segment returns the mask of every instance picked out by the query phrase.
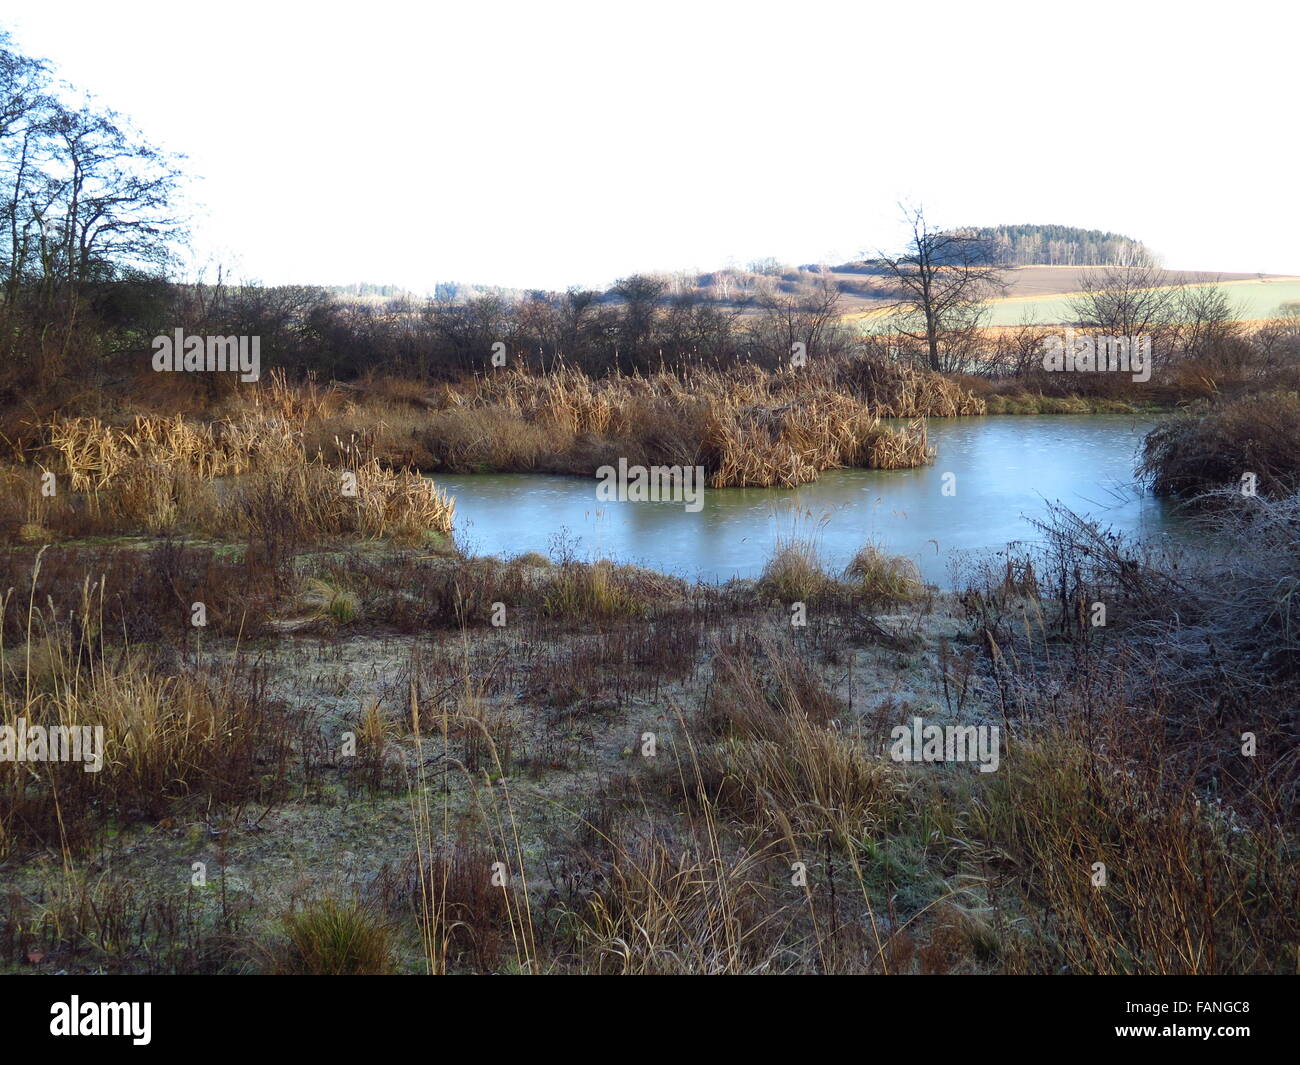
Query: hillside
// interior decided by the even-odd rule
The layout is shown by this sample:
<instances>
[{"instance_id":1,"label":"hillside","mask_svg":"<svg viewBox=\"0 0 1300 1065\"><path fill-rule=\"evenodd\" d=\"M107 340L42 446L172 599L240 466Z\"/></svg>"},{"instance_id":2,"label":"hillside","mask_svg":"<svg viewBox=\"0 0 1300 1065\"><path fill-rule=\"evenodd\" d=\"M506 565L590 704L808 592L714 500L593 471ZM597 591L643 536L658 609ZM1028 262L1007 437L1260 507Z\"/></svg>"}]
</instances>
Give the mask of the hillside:
<instances>
[{"instance_id":1,"label":"hillside","mask_svg":"<svg viewBox=\"0 0 1300 1065\"><path fill-rule=\"evenodd\" d=\"M1069 298L1084 288L1090 275L1094 276L1104 270L1127 269L1112 267L1072 267L1035 265L1009 268L1004 277L1006 284L1004 295L991 301L990 326L1014 325L1024 321L1052 324L1070 321ZM1251 273L1220 273L1168 270L1163 273L1170 285L1225 285L1242 321L1259 320L1275 316L1280 305L1300 301L1300 277ZM887 312L891 304L887 297L861 298L846 294L843 303L844 312L850 317L860 319Z\"/></svg>"}]
</instances>

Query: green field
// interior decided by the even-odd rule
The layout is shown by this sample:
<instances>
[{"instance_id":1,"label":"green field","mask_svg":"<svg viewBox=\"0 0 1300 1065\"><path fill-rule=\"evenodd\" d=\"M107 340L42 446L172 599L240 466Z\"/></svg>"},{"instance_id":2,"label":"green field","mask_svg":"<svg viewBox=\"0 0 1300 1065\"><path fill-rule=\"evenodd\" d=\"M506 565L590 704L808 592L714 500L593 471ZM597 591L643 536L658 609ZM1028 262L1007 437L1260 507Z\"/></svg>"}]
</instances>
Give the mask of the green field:
<instances>
[{"instance_id":1,"label":"green field","mask_svg":"<svg viewBox=\"0 0 1300 1065\"><path fill-rule=\"evenodd\" d=\"M1240 281L1222 283L1242 320L1257 320L1276 316L1282 304L1290 302L1300 303L1300 277L1287 279ZM1066 323L1074 319L1070 309L1071 298L1067 293L1029 298L1013 298L992 302L988 326L1012 326L1025 322L1044 324Z\"/></svg>"}]
</instances>

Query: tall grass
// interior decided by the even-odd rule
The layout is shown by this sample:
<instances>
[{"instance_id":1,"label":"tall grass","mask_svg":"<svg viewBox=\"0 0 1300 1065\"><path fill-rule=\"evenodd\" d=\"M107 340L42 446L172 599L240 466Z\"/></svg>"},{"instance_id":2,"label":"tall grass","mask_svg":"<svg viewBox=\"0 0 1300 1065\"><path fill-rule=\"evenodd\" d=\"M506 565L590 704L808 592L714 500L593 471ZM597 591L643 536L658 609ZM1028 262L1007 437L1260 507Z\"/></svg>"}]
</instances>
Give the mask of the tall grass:
<instances>
[{"instance_id":1,"label":"tall grass","mask_svg":"<svg viewBox=\"0 0 1300 1065\"><path fill-rule=\"evenodd\" d=\"M904 557L889 554L874 544L865 544L854 556L845 568L843 578L852 591L867 608L894 607L920 598L924 590L924 584L916 563Z\"/></svg>"},{"instance_id":2,"label":"tall grass","mask_svg":"<svg viewBox=\"0 0 1300 1065\"><path fill-rule=\"evenodd\" d=\"M589 475L600 465L621 456L639 464L703 465L714 487L792 485L815 479L821 470L838 466L908 467L931 460L922 424L901 431L881 424L881 417L953 413L965 407L952 399L961 390L936 376L907 372L892 400L862 398L828 367L770 372L742 364L725 371L701 370L593 377L562 363L544 375L513 368L443 386L416 407L385 398L392 390L367 390L368 402L384 404L376 411L342 411L306 432L329 450L327 427L341 434L362 420L381 423L370 441L377 452L449 471L538 470Z\"/></svg>"},{"instance_id":3,"label":"tall grass","mask_svg":"<svg viewBox=\"0 0 1300 1065\"><path fill-rule=\"evenodd\" d=\"M282 792L290 754L290 719L268 700L260 687L234 665L222 675L200 670L173 672L162 669L142 648L112 647L102 639L102 589L85 582L70 620L52 601L38 606L34 593L39 577L39 562L25 602L10 591L0 602L0 612L22 611L25 616L25 640L19 647L6 646L0 625L0 723L17 734L32 727L103 730L98 771L87 772L88 760L0 761L0 856L25 839L64 849L80 845L109 817L159 816L175 801L203 794L218 802L276 799Z\"/></svg>"},{"instance_id":4,"label":"tall grass","mask_svg":"<svg viewBox=\"0 0 1300 1065\"><path fill-rule=\"evenodd\" d=\"M184 419L137 416L131 427L112 427L90 417L56 421L49 428L48 456L63 485L50 497L36 471L5 471L2 476L12 492L0 507L0 525L21 540L45 540L57 531L67 535L91 535L104 532L181 533L247 538L268 522L285 527L299 541L350 534L416 544L431 533L450 534L455 502L412 470L386 468L353 437L338 443L335 466L307 455L301 428L256 406L246 420L228 420L218 425L193 423Z\"/></svg>"},{"instance_id":5,"label":"tall grass","mask_svg":"<svg viewBox=\"0 0 1300 1065\"><path fill-rule=\"evenodd\" d=\"M388 929L368 908L358 902L345 902L328 896L309 903L284 917L284 941L273 960L276 972L294 975L379 975L389 971L392 963L392 951Z\"/></svg>"},{"instance_id":6,"label":"tall grass","mask_svg":"<svg viewBox=\"0 0 1300 1065\"><path fill-rule=\"evenodd\" d=\"M1242 486L1244 475L1253 475L1256 489L1265 496L1283 496L1300 489L1300 392L1273 392L1247 396L1224 403L1200 403L1155 426L1145 438L1139 472L1149 480L1156 494L1190 497L1224 486Z\"/></svg>"},{"instance_id":7,"label":"tall grass","mask_svg":"<svg viewBox=\"0 0 1300 1065\"><path fill-rule=\"evenodd\" d=\"M311 380L294 386L277 374L227 402L220 417L143 413L112 421L99 416L57 416L34 431L43 444L14 456L57 473L58 493L44 495L35 469L2 471L13 497L0 505L0 531L29 543L54 536L126 532L222 534L240 524L241 483L280 494L287 509L318 525L322 536L348 532L413 542L429 531L449 532L453 504L412 471L415 466L448 471L533 470L588 474L622 456L634 464L703 466L711 486L793 486L813 480L826 468L909 468L933 461L923 417L971 412L979 405L942 377L897 368L864 370L861 361L842 373L831 366L770 372L753 366L595 378L563 364L544 376L517 369L462 380L413 407L403 391L322 389ZM355 475L358 493L345 505L329 482L333 472ZM907 427L887 426L881 417L912 417Z\"/></svg>"},{"instance_id":8,"label":"tall grass","mask_svg":"<svg viewBox=\"0 0 1300 1065\"><path fill-rule=\"evenodd\" d=\"M457 847L447 789L434 787L429 778L424 757L418 757L410 777L410 804L414 845L411 861L414 883L409 895L420 929L427 972L444 975L467 949L482 966L495 966L510 942L517 972L538 971L537 935L529 895L528 870L507 774L508 755L482 713L483 692L473 683L466 648L460 686L448 697L426 708L414 678L410 686L409 719L416 751L423 751L426 724L436 726L435 735L450 766L483 801L476 806L476 824L484 834L474 843ZM472 733L477 765L452 760L451 737L459 729ZM490 782L486 796L480 790L480 779ZM440 804L434 797L435 790L442 792Z\"/></svg>"},{"instance_id":9,"label":"tall grass","mask_svg":"<svg viewBox=\"0 0 1300 1065\"><path fill-rule=\"evenodd\" d=\"M774 553L765 565L758 581L759 593L786 604L814 601L835 589L834 579L827 569L815 539L795 536L779 538Z\"/></svg>"},{"instance_id":10,"label":"tall grass","mask_svg":"<svg viewBox=\"0 0 1300 1065\"><path fill-rule=\"evenodd\" d=\"M1294 966L1286 951L1299 945L1294 896L1297 855L1273 825L1245 822L1228 807L1205 802L1180 764L1172 774L1162 761L1159 736L1138 737L1130 726L1102 721L1100 730L1078 722L1033 730L1015 749L1004 774L995 774L977 801L970 824L973 832L998 848L998 863L1034 918L1036 935L1026 967L1078 973L1141 973L1182 974L1268 972ZM1152 745L1145 750L1133 747L1140 737Z\"/></svg>"},{"instance_id":11,"label":"tall grass","mask_svg":"<svg viewBox=\"0 0 1300 1065\"><path fill-rule=\"evenodd\" d=\"M1300 723L1294 710L1297 686L1295 497L1272 501L1226 489L1214 511L1213 554L1142 548L1058 508L1042 528L1045 544L1032 582L997 578L963 596L986 654L985 687L991 702L1001 707L1014 739L1001 771L985 782L965 831L993 847L988 860L1035 918L1035 933L1020 964L1035 971L1191 973L1292 971L1300 940L1296 887L1300 882L1300 845L1293 829L1300 804ZM1088 608L1099 602L1107 607L1106 625L1092 625ZM1095 882L1095 864L1105 866L1105 884Z\"/></svg>"}]
</instances>

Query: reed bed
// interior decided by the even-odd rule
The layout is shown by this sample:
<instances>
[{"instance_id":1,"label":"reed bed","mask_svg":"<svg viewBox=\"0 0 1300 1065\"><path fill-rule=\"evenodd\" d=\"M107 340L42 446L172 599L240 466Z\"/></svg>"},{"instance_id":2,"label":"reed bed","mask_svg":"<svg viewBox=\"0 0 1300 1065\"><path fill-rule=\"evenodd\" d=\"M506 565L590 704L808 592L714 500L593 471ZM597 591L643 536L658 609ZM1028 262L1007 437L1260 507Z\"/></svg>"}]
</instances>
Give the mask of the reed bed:
<instances>
[{"instance_id":1,"label":"reed bed","mask_svg":"<svg viewBox=\"0 0 1300 1065\"><path fill-rule=\"evenodd\" d=\"M412 469L386 467L356 433L335 442L330 462L319 452L312 458L304 442L304 428L331 408L326 397L314 394L311 382L297 391L280 382L224 420L204 423L177 416L136 415L128 425L114 426L93 417L58 419L47 427L48 443L35 463L0 469L0 480L8 490L0 507L0 529L22 542L42 542L55 536L132 532L247 537L258 523L257 506L268 519L277 507L285 511L275 520L294 526L296 539L349 534L416 543L430 533L451 533L455 502ZM42 483L43 461L56 476L56 489L51 495Z\"/></svg>"},{"instance_id":2,"label":"reed bed","mask_svg":"<svg viewBox=\"0 0 1300 1065\"><path fill-rule=\"evenodd\" d=\"M901 418L950 417L981 415L987 412L985 400L951 377L916 368L910 364L877 356L868 355L850 360L838 367L834 373L835 384L866 402L879 416Z\"/></svg>"},{"instance_id":3,"label":"reed bed","mask_svg":"<svg viewBox=\"0 0 1300 1065\"><path fill-rule=\"evenodd\" d=\"M928 401L915 387L904 386L895 405L873 405L845 388L829 372L765 371L749 364L730 369L593 378L565 365L540 377L518 369L471 379L457 391L444 391L443 406L420 431L422 445L443 469L540 469L587 474L615 454L646 464L703 465L712 488L793 486L815 480L822 470L841 467L908 468L933 461L921 417ZM950 394L955 388L936 376L937 384L927 384L945 414L959 411ZM884 425L881 417L916 417L912 425L901 430Z\"/></svg>"},{"instance_id":4,"label":"reed bed","mask_svg":"<svg viewBox=\"0 0 1300 1065\"><path fill-rule=\"evenodd\" d=\"M860 358L848 364L770 371L746 363L730 368L593 377L565 363L540 376L518 368L469 377L429 393L414 382L371 382L349 388L290 382L279 372L227 401L220 416L138 413L118 423L95 416L59 416L39 429L43 447L15 457L54 471L72 493L93 497L83 508L89 531L104 531L135 520L148 532L184 528L189 513L215 507L199 484L314 463L357 472L360 454L394 471L539 471L589 475L621 456L641 465L703 465L711 487L793 486L815 480L822 470L845 467L905 469L933 461L923 418L981 412L982 402L946 377ZM404 473L385 478L368 469L369 501L383 494L383 503L364 524L371 530L403 526L395 511L443 532L448 520ZM9 516L11 529L26 525L37 540L43 521ZM888 417L912 419L904 428L884 424Z\"/></svg>"},{"instance_id":5,"label":"reed bed","mask_svg":"<svg viewBox=\"0 0 1300 1065\"><path fill-rule=\"evenodd\" d=\"M126 471L142 463L185 469L204 479L239 475L260 467L291 461L300 446L301 432L281 417L263 414L211 423L189 421L179 414L172 417L136 415L129 426L113 427L93 417L55 420L49 427L49 451L57 458L73 492L102 491Z\"/></svg>"},{"instance_id":6,"label":"reed bed","mask_svg":"<svg viewBox=\"0 0 1300 1065\"><path fill-rule=\"evenodd\" d=\"M1139 474L1147 478L1156 494L1189 497L1230 486L1242 487L1244 475L1253 475L1253 486L1259 493L1271 497L1285 497L1300 488L1300 392L1273 392L1250 395L1222 404L1198 403L1153 428L1144 440Z\"/></svg>"},{"instance_id":7,"label":"reed bed","mask_svg":"<svg viewBox=\"0 0 1300 1065\"><path fill-rule=\"evenodd\" d=\"M453 522L455 501L414 471L386 469L372 458L341 470L301 456L299 461L272 466L234 482L210 519L209 528L224 537L295 547L321 537L358 536L412 544L422 542L429 533L450 534Z\"/></svg>"}]
</instances>

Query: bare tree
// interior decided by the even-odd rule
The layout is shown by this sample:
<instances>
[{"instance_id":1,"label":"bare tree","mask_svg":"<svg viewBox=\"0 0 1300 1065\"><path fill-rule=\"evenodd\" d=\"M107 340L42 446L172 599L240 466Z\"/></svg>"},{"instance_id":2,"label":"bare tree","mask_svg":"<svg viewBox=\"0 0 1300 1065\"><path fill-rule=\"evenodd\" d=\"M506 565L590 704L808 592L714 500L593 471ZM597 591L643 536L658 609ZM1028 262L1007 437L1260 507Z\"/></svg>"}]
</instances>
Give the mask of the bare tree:
<instances>
[{"instance_id":1,"label":"bare tree","mask_svg":"<svg viewBox=\"0 0 1300 1065\"><path fill-rule=\"evenodd\" d=\"M59 146L62 217L59 221L63 278L73 283L84 282L116 264L163 267L171 261L172 241L183 234L171 208L180 175L171 157L138 138L115 114L82 110L61 112L51 125Z\"/></svg>"},{"instance_id":2,"label":"bare tree","mask_svg":"<svg viewBox=\"0 0 1300 1065\"><path fill-rule=\"evenodd\" d=\"M1131 266L1110 266L1100 270L1086 272L1080 283L1080 294L1069 303L1070 309L1078 325L1117 336L1134 336L1165 332L1175 319L1178 299L1173 277L1161 267L1150 262Z\"/></svg>"},{"instance_id":3,"label":"bare tree","mask_svg":"<svg viewBox=\"0 0 1300 1065\"><path fill-rule=\"evenodd\" d=\"M925 343L928 367L936 371L959 369L973 335L982 322L988 298L1003 290L1003 270L995 241L970 232L931 230L921 207L904 212L913 235L903 253L895 258L881 254L878 260L896 284L900 294L895 307L898 334Z\"/></svg>"},{"instance_id":4,"label":"bare tree","mask_svg":"<svg viewBox=\"0 0 1300 1065\"><path fill-rule=\"evenodd\" d=\"M1233 346L1241 332L1240 314L1225 288L1217 284L1192 284L1182 286L1178 294L1178 346L1183 354L1198 356L1216 356Z\"/></svg>"},{"instance_id":5,"label":"bare tree","mask_svg":"<svg viewBox=\"0 0 1300 1065\"><path fill-rule=\"evenodd\" d=\"M794 293L783 293L770 283L762 287L756 299L758 314L749 321L748 337L762 360L770 366L789 364L796 344L802 344L805 357L834 358L844 351L846 339L840 311L841 294L835 280L828 275L820 276Z\"/></svg>"},{"instance_id":6,"label":"bare tree","mask_svg":"<svg viewBox=\"0 0 1300 1065\"><path fill-rule=\"evenodd\" d=\"M78 336L80 314L98 286L124 278L158 277L172 260L175 243L184 235L174 210L180 180L174 158L149 144L117 115L100 110L88 98L74 104L70 89L55 84L46 63L16 54L7 35L0 34L0 268L3 275L4 303L0 348L12 364L34 367L39 380L55 370L70 352L87 348Z\"/></svg>"},{"instance_id":7,"label":"bare tree","mask_svg":"<svg viewBox=\"0 0 1300 1065\"><path fill-rule=\"evenodd\" d=\"M5 190L1 211L4 231L0 236L0 268L4 271L5 315L15 306L18 289L31 268L40 211L31 209L33 203L47 204L51 197L43 174L49 164L51 128L58 107L48 91L49 73L45 64L13 52L8 34L0 31L0 174Z\"/></svg>"}]
</instances>

